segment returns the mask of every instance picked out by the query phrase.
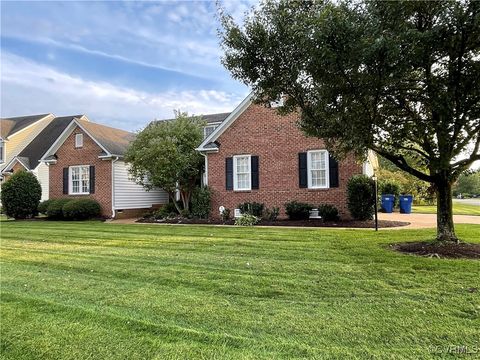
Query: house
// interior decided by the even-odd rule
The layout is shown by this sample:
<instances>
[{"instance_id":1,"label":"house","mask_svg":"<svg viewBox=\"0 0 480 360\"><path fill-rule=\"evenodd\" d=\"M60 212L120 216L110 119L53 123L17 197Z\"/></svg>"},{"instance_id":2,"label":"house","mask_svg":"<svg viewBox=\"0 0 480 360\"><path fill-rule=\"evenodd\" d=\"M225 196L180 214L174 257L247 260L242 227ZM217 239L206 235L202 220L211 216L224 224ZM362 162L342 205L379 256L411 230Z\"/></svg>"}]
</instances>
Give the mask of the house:
<instances>
[{"instance_id":1,"label":"house","mask_svg":"<svg viewBox=\"0 0 480 360\"><path fill-rule=\"evenodd\" d=\"M130 177L128 170L128 166L123 159L129 143L134 139L135 135L129 132L94 123L82 118L74 117L43 155L41 161L49 167L49 198L90 198L98 201L101 206L103 217L126 217L139 215L147 209L163 204L168 203L168 195L163 189L147 191Z\"/></svg>"},{"instance_id":2,"label":"house","mask_svg":"<svg viewBox=\"0 0 480 360\"><path fill-rule=\"evenodd\" d=\"M315 204L330 204L336 206L343 217L348 217L346 183L351 176L370 171L371 165L358 163L353 155L347 156L344 160L337 162L327 150L323 140L305 136L297 126L298 114L293 113L285 116L279 116L274 108L275 104L270 108L253 103L251 94L231 112L211 134L206 137L198 149L205 157L205 182L212 190L212 198L213 216L219 217L219 206L230 209L233 213L240 203L253 201L264 203L267 208L280 207L280 217L285 217L284 204L293 200Z\"/></svg>"},{"instance_id":3,"label":"house","mask_svg":"<svg viewBox=\"0 0 480 360\"><path fill-rule=\"evenodd\" d=\"M24 170L32 172L37 178L41 184L42 192L41 201L49 199L49 167L40 160L74 118L80 118L88 122L88 118L84 115L74 115L76 116L53 117L49 123L38 133L30 141L20 152L11 158L2 170L2 174L6 178L18 170Z\"/></svg>"}]
</instances>

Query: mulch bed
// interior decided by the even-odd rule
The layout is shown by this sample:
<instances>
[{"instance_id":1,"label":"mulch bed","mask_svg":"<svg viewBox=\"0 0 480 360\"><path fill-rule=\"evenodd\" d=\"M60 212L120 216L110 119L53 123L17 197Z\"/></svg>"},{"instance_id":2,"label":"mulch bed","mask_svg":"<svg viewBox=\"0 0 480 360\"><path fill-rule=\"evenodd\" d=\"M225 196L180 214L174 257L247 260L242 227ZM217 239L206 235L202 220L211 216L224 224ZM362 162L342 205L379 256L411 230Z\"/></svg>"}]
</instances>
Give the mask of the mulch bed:
<instances>
[{"instance_id":1,"label":"mulch bed","mask_svg":"<svg viewBox=\"0 0 480 360\"><path fill-rule=\"evenodd\" d=\"M274 221L261 220L256 226L284 226L307 227L321 227L364 228L374 228L374 221L357 221L349 220L333 222L325 222L319 219L301 220L294 220L282 219ZM220 225L234 225L234 220L230 220L226 222L222 222L221 220L207 219L188 219L184 218L166 219L162 219L158 220L150 218L143 218L136 221L142 223L153 223L176 224L197 224ZM385 228L403 226L409 225L409 222L379 220L378 223L379 228Z\"/></svg>"},{"instance_id":2,"label":"mulch bed","mask_svg":"<svg viewBox=\"0 0 480 360\"><path fill-rule=\"evenodd\" d=\"M442 244L423 242L410 242L406 243L394 244L390 246L395 250L404 253L421 256L443 258L464 258L480 260L480 244L462 243L452 243Z\"/></svg>"}]
</instances>

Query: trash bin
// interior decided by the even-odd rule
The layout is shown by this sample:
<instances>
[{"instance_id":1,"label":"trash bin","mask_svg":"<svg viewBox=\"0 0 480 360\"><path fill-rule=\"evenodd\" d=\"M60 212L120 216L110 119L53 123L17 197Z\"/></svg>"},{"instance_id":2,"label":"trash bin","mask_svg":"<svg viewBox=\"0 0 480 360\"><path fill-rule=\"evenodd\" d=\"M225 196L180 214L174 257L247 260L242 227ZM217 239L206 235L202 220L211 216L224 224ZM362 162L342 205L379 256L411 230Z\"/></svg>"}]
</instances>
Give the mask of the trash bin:
<instances>
[{"instance_id":1,"label":"trash bin","mask_svg":"<svg viewBox=\"0 0 480 360\"><path fill-rule=\"evenodd\" d=\"M411 209L413 201L413 196L411 195L401 195L400 198L400 213L409 214L411 213Z\"/></svg>"},{"instance_id":2,"label":"trash bin","mask_svg":"<svg viewBox=\"0 0 480 360\"><path fill-rule=\"evenodd\" d=\"M392 194L382 194L381 199L381 207L384 212L389 213L393 213L394 203L395 196Z\"/></svg>"}]
</instances>

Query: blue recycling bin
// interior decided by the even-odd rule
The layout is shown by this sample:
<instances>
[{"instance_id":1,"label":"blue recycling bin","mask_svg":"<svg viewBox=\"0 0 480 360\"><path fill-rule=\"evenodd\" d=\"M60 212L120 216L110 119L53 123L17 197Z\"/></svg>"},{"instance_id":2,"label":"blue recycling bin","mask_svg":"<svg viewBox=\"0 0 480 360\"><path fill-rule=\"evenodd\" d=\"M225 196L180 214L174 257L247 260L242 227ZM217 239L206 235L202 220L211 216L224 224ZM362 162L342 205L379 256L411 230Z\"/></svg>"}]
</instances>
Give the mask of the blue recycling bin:
<instances>
[{"instance_id":1,"label":"blue recycling bin","mask_svg":"<svg viewBox=\"0 0 480 360\"><path fill-rule=\"evenodd\" d=\"M392 194L382 194L381 199L381 207L384 212L388 213L392 213L394 208L394 202L395 196Z\"/></svg>"},{"instance_id":2,"label":"blue recycling bin","mask_svg":"<svg viewBox=\"0 0 480 360\"><path fill-rule=\"evenodd\" d=\"M413 196L411 195L401 195L400 198L400 213L409 214L411 213L411 211L413 200Z\"/></svg>"}]
</instances>

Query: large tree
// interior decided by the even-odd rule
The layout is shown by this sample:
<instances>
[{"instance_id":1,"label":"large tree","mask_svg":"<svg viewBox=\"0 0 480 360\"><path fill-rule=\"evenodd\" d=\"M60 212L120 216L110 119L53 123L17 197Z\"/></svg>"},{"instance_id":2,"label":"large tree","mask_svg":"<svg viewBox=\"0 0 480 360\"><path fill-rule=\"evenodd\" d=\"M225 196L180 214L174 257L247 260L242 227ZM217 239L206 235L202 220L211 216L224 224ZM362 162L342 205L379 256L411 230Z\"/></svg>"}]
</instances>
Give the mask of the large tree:
<instances>
[{"instance_id":1,"label":"large tree","mask_svg":"<svg viewBox=\"0 0 480 360\"><path fill-rule=\"evenodd\" d=\"M472 1L285 1L265 1L245 17L244 23L238 26L226 12L221 12L221 41L225 52L223 63L235 77L253 88L257 101L267 103L284 95L286 100L282 113L301 110L300 126L308 134L326 139L328 147L340 158L350 151L362 156L370 148L403 170L435 186L437 193L437 241L457 241L453 225L451 188L456 179L476 161L480 159L480 2Z\"/></svg>"},{"instance_id":2,"label":"large tree","mask_svg":"<svg viewBox=\"0 0 480 360\"><path fill-rule=\"evenodd\" d=\"M199 152L195 150L203 139L203 128L204 122L198 117L190 117L185 113L177 111L175 120L153 122L137 135L136 139L132 142L126 153L125 159L130 165L130 174L142 185L147 189L158 188L165 190L176 207L179 213L183 210L189 211L189 205L192 193L200 176L203 163L203 158ZM180 208L176 201L176 192L179 191L183 209Z\"/></svg>"}]
</instances>

